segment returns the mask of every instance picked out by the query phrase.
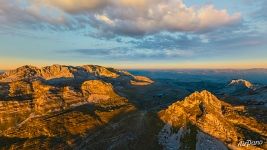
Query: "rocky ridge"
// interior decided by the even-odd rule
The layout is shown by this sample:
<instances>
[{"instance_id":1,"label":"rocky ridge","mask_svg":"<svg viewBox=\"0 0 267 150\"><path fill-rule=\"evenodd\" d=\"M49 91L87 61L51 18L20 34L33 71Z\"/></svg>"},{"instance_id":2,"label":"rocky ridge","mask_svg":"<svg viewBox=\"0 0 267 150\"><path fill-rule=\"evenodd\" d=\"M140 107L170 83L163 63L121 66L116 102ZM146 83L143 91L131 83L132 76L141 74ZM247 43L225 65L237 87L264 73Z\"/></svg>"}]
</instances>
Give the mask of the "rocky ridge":
<instances>
[{"instance_id":1,"label":"rocky ridge","mask_svg":"<svg viewBox=\"0 0 267 150\"><path fill-rule=\"evenodd\" d=\"M182 101L178 101L170 106L165 110L159 112L159 116L163 122L167 123L162 130L159 135L160 142L166 149L177 148L183 149L182 147L190 146L195 148L197 144L196 143L200 142L197 137L201 135L206 135L220 145L225 145L224 148L221 146L217 147L217 149L238 148L238 142L241 140L245 140L247 135L251 134L252 135L256 134L259 139L266 140L267 132L267 128L266 124L260 123L253 118L244 115L245 109L242 107L234 107L229 104L224 102L220 100L208 91L204 91L200 92L196 92L187 97ZM195 141L195 144L191 145L186 145L186 143L181 141L191 140L190 139ZM250 147L248 148L259 149L264 148L254 147ZM197 147L197 149L203 149L203 147ZM205 139L201 141L205 143Z\"/></svg>"},{"instance_id":2,"label":"rocky ridge","mask_svg":"<svg viewBox=\"0 0 267 150\"><path fill-rule=\"evenodd\" d=\"M126 88L133 86L142 86L151 84L153 81L145 77L137 77L125 71L118 70L111 68L107 68L100 66L92 65L76 66L78 67L59 65L46 66L48 67L39 68L32 66L24 66L17 69L6 72L0 75L0 142L3 135L6 138L34 138L38 141L41 136L49 137L53 139L59 136L66 140L62 134L83 134L90 130L106 123L114 117L135 110L135 107L125 98L118 93L117 86ZM131 81L141 82L146 84L132 85ZM58 130L54 127L58 125ZM84 125L78 125L83 122Z\"/></svg>"},{"instance_id":3,"label":"rocky ridge","mask_svg":"<svg viewBox=\"0 0 267 150\"><path fill-rule=\"evenodd\" d=\"M246 80L242 79L237 79L235 80L231 80L229 84L227 85L230 86L238 86L242 87L251 88L253 87L253 84L250 82Z\"/></svg>"},{"instance_id":4,"label":"rocky ridge","mask_svg":"<svg viewBox=\"0 0 267 150\"><path fill-rule=\"evenodd\" d=\"M118 78L124 78L124 80L127 76L130 82L130 80L136 81L152 83L153 81L147 78L148 77L135 76L126 71L119 70L112 68L108 68L100 66L94 65L73 66L57 65L48 66L40 68L32 66L27 65L17 68L17 69L6 72L0 75L0 82L11 82L23 80L31 81L36 80L43 80L64 79L72 79L81 80L88 79L105 78L109 78L113 79Z\"/></svg>"},{"instance_id":5,"label":"rocky ridge","mask_svg":"<svg viewBox=\"0 0 267 150\"><path fill-rule=\"evenodd\" d=\"M240 79L236 79L238 80L233 80L228 84L221 89L218 90L218 94L221 95L221 98L228 101L229 103L246 105L247 106L256 106L260 105L266 107L267 101L267 96L266 92L267 90L266 86L259 84L253 84L250 82L246 80Z\"/></svg>"}]
</instances>

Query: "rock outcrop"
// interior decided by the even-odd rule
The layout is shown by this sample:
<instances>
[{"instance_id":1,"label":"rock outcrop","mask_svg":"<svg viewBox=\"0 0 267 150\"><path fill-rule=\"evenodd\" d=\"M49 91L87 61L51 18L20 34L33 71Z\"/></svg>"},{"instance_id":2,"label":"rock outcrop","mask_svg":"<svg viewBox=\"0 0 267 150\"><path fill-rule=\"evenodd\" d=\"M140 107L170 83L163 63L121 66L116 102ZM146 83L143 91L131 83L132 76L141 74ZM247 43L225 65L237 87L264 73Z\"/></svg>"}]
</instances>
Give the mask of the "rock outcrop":
<instances>
[{"instance_id":1,"label":"rock outcrop","mask_svg":"<svg viewBox=\"0 0 267 150\"><path fill-rule=\"evenodd\" d=\"M26 65L28 66L23 66L17 69L6 72L0 75L0 83L3 82L8 82L6 83L17 81L22 81L20 80L31 82L37 80L43 80L50 81L50 83L53 83L62 84L62 82L80 82L88 80L97 79L106 79L127 82L129 82L129 84L138 85L148 85L154 82L150 79L146 77L139 76L135 76L126 71L119 70L112 68L106 68L101 66L93 65L76 66L54 65L41 68L39 68L32 66L30 66Z\"/></svg>"},{"instance_id":2,"label":"rock outcrop","mask_svg":"<svg viewBox=\"0 0 267 150\"><path fill-rule=\"evenodd\" d=\"M264 139L267 134L267 127L265 124L259 123L254 119L243 115L245 110L240 110L240 106L238 109L225 102L221 101L211 93L207 91L200 92L196 92L187 97L182 101L178 101L170 106L165 110L159 112L159 116L166 124L165 130L163 129L162 133L169 128L178 129L178 132L175 132L166 137L167 139L171 140L174 135L178 138L183 138L182 142L187 140L186 135L190 138L192 138L198 143L197 134L196 133L203 134L207 134L211 136L215 141L219 140L220 141L229 147L237 146L239 141L243 139L244 141L246 135L240 131L240 127L244 127L247 132L252 134L257 133L259 139ZM178 143L179 147L185 146L183 145L187 143ZM176 144L181 141L174 140L172 144ZM191 132L195 130L195 135ZM162 142L165 144L162 144L166 146L166 142ZM184 131L186 128L187 132ZM171 141L167 141L167 143Z\"/></svg>"},{"instance_id":3,"label":"rock outcrop","mask_svg":"<svg viewBox=\"0 0 267 150\"><path fill-rule=\"evenodd\" d=\"M29 80L35 78L37 78L39 75L39 69L37 67L26 65L27 66L23 66L18 68L14 70L11 70L0 75L0 82L10 82L24 80Z\"/></svg>"},{"instance_id":4,"label":"rock outcrop","mask_svg":"<svg viewBox=\"0 0 267 150\"><path fill-rule=\"evenodd\" d=\"M74 76L74 72L78 71L77 70L76 68L69 66L57 65L54 65L50 66L44 67L40 69L38 69L38 75L43 78L47 80L61 78L73 78Z\"/></svg>"},{"instance_id":5,"label":"rock outcrop","mask_svg":"<svg viewBox=\"0 0 267 150\"><path fill-rule=\"evenodd\" d=\"M77 107L90 104L91 105L108 109L114 109L120 106L128 105L129 104L127 99L119 95L113 84L117 85L123 88L126 88L131 85L131 80L138 80L138 82L146 82L145 86L154 81L144 77L136 77L128 72L95 65L88 65L73 67L75 66L55 65L40 68L27 65L14 70L6 72L0 75L0 121L3 125L3 129L16 126L30 115L39 116L65 111Z\"/></svg>"},{"instance_id":6,"label":"rock outcrop","mask_svg":"<svg viewBox=\"0 0 267 150\"><path fill-rule=\"evenodd\" d=\"M240 104L244 105L249 106L261 105L265 107L267 106L267 90L266 86L259 84L255 84L255 85L248 81L241 79L236 79L238 80L233 80L229 82L226 86L221 89L219 89L217 93L220 95L222 99L227 100L227 102L235 104Z\"/></svg>"},{"instance_id":7,"label":"rock outcrop","mask_svg":"<svg viewBox=\"0 0 267 150\"><path fill-rule=\"evenodd\" d=\"M53 111L63 110L73 106L88 103L97 104L102 106L121 105L127 102L126 98L119 96L115 90L116 89L113 84L117 85L121 88L126 88L133 85L137 85L142 86L150 84L154 82L148 78L140 76L135 76L125 71L94 65L88 65L73 67L75 66L55 65L40 68L27 65L14 70L6 72L0 75L0 100L7 101L9 100L16 101L32 100L34 104L34 111L40 113L47 113Z\"/></svg>"},{"instance_id":8,"label":"rock outcrop","mask_svg":"<svg viewBox=\"0 0 267 150\"><path fill-rule=\"evenodd\" d=\"M145 85L149 85L153 83L153 82L155 82L150 79L146 77L142 76L134 76L134 79L130 81L132 85L140 86L141 84L141 86Z\"/></svg>"},{"instance_id":9,"label":"rock outcrop","mask_svg":"<svg viewBox=\"0 0 267 150\"><path fill-rule=\"evenodd\" d=\"M135 107L125 98L119 95L114 86L117 85L124 88L131 86L130 81L136 77L128 72L105 67L93 65L78 66L78 67L59 65L46 66L48 67L39 68L31 66L24 66L14 70L9 71L0 75L0 149L2 149L2 143L6 141L5 148L16 149L16 146L27 149L38 149L42 146L57 145L62 149L61 145L72 146L71 141L78 145L81 137L91 130L104 125L116 117L124 115L124 113L135 111ZM34 148L28 145L34 146Z\"/></svg>"},{"instance_id":10,"label":"rock outcrop","mask_svg":"<svg viewBox=\"0 0 267 150\"><path fill-rule=\"evenodd\" d=\"M81 67L83 68L87 71L85 72L88 72L94 75L94 76L98 76L110 78L118 78L120 76L121 72L115 69L111 68L107 68L100 66L89 65L85 65Z\"/></svg>"},{"instance_id":11,"label":"rock outcrop","mask_svg":"<svg viewBox=\"0 0 267 150\"><path fill-rule=\"evenodd\" d=\"M88 102L91 103L102 105L120 105L125 103L126 102L127 102L126 98L124 98L115 93L112 84L99 80L88 80L90 81L86 81L82 84L81 89L83 94L87 99Z\"/></svg>"},{"instance_id":12,"label":"rock outcrop","mask_svg":"<svg viewBox=\"0 0 267 150\"><path fill-rule=\"evenodd\" d=\"M237 79L235 80L229 81L231 82L227 85L230 86L237 86L241 87L252 88L253 86L253 84L246 80L241 79Z\"/></svg>"},{"instance_id":13,"label":"rock outcrop","mask_svg":"<svg viewBox=\"0 0 267 150\"><path fill-rule=\"evenodd\" d=\"M254 85L248 81L242 79L239 79L235 80L231 80L224 88L220 90L220 93L228 95L232 95L232 96L236 95L240 95L250 93L252 93L254 89Z\"/></svg>"}]
</instances>

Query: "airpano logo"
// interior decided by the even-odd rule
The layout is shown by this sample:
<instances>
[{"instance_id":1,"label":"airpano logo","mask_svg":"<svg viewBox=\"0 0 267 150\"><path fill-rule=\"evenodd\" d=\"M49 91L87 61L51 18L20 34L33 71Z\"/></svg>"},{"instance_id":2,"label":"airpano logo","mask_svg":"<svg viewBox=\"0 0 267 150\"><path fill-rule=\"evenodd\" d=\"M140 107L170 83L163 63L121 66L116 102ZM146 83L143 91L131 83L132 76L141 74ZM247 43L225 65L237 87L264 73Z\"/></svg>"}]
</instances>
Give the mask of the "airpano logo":
<instances>
[{"instance_id":1,"label":"airpano logo","mask_svg":"<svg viewBox=\"0 0 267 150\"><path fill-rule=\"evenodd\" d=\"M239 147L242 147L247 146L245 147L252 146L259 146L264 144L264 141L262 140L255 141L253 140L248 140L244 141L240 141L238 144Z\"/></svg>"}]
</instances>

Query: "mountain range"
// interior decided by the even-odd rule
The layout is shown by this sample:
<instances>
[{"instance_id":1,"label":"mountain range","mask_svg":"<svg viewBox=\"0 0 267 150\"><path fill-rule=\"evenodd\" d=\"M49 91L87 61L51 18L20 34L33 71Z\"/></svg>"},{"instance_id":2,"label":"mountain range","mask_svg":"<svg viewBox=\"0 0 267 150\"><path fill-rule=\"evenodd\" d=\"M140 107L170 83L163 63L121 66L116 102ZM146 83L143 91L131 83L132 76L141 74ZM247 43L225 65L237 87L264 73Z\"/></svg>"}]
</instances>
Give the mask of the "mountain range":
<instances>
[{"instance_id":1,"label":"mountain range","mask_svg":"<svg viewBox=\"0 0 267 150\"><path fill-rule=\"evenodd\" d=\"M267 88L263 85L258 85L242 79L234 79L225 84L209 82L181 82L174 79L152 78L133 74L126 71L94 65L75 66L55 65L40 68L28 65L0 74L0 149L145 149L165 149L169 150L178 149L209 149L213 150L222 149L266 149L267 128L266 109ZM242 146L240 142L248 140L262 141L258 144Z\"/></svg>"}]
</instances>

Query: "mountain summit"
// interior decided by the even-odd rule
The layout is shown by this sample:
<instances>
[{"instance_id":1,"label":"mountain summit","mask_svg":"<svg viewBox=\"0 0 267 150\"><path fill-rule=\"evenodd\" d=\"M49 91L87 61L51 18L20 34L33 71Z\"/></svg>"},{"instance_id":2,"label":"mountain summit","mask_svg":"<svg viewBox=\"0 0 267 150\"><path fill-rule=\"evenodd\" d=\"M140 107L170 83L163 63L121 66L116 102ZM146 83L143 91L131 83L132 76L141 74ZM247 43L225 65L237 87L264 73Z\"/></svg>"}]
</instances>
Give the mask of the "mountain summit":
<instances>
[{"instance_id":1,"label":"mountain summit","mask_svg":"<svg viewBox=\"0 0 267 150\"><path fill-rule=\"evenodd\" d=\"M159 135L159 142L167 149L183 149L187 147L191 147L193 149L218 149L237 148L238 142L243 139L244 141L248 135L257 134L259 139L264 138L267 134L267 130L266 125L257 122L255 119L245 116L245 112L244 108L236 107L231 106L231 105L220 100L215 96L211 93L207 91L200 92L196 92L187 97L183 100L175 103L170 106L165 110L159 112L159 116L162 121L166 123ZM189 145L185 142L190 140L193 141L194 145Z\"/></svg>"},{"instance_id":2,"label":"mountain summit","mask_svg":"<svg viewBox=\"0 0 267 150\"><path fill-rule=\"evenodd\" d=\"M253 86L254 85L250 82L246 80L242 79L234 79L236 80L231 80L228 85L229 86L237 86L241 87L252 88Z\"/></svg>"}]
</instances>

